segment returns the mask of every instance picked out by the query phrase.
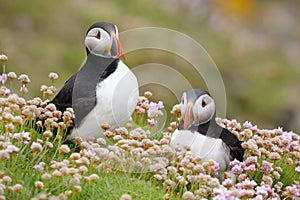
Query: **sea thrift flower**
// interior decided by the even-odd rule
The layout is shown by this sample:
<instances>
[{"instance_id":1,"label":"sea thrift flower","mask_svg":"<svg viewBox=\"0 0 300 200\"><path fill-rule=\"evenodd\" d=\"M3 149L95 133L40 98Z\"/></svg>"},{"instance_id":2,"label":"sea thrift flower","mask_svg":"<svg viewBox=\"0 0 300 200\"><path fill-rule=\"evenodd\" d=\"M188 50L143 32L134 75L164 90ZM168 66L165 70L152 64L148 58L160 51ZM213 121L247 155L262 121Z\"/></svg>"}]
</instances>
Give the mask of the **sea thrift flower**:
<instances>
[{"instance_id":1,"label":"sea thrift flower","mask_svg":"<svg viewBox=\"0 0 300 200\"><path fill-rule=\"evenodd\" d=\"M40 143L34 142L33 142L30 148L31 148L33 152L41 152L43 149L42 145Z\"/></svg>"},{"instance_id":2,"label":"sea thrift flower","mask_svg":"<svg viewBox=\"0 0 300 200\"><path fill-rule=\"evenodd\" d=\"M38 164L33 167L36 171L40 172L44 170L44 169L43 165L39 164Z\"/></svg>"},{"instance_id":3,"label":"sea thrift flower","mask_svg":"<svg viewBox=\"0 0 300 200\"><path fill-rule=\"evenodd\" d=\"M74 192L78 193L82 191L82 189L80 185L75 185L74 188Z\"/></svg>"},{"instance_id":4,"label":"sea thrift flower","mask_svg":"<svg viewBox=\"0 0 300 200\"><path fill-rule=\"evenodd\" d=\"M17 78L17 76L15 72L9 72L7 75L10 80L13 80Z\"/></svg>"},{"instance_id":5,"label":"sea thrift flower","mask_svg":"<svg viewBox=\"0 0 300 200\"><path fill-rule=\"evenodd\" d=\"M194 200L195 198L194 194L192 192L188 191L186 191L183 195L183 197L182 195L183 200Z\"/></svg>"},{"instance_id":6,"label":"sea thrift flower","mask_svg":"<svg viewBox=\"0 0 300 200\"><path fill-rule=\"evenodd\" d=\"M70 157L72 160L76 160L80 158L82 156L78 153L72 153Z\"/></svg>"},{"instance_id":7,"label":"sea thrift flower","mask_svg":"<svg viewBox=\"0 0 300 200\"><path fill-rule=\"evenodd\" d=\"M79 169L80 173L83 174L87 173L88 172L88 168L85 166L80 166Z\"/></svg>"},{"instance_id":8,"label":"sea thrift flower","mask_svg":"<svg viewBox=\"0 0 300 200\"><path fill-rule=\"evenodd\" d=\"M61 147L59 149L60 153L61 153L65 154L63 153L69 153L70 151L70 149L68 145L61 145Z\"/></svg>"},{"instance_id":9,"label":"sea thrift flower","mask_svg":"<svg viewBox=\"0 0 300 200\"><path fill-rule=\"evenodd\" d=\"M58 74L53 72L50 72L48 76L50 80L53 80L51 81L58 79Z\"/></svg>"},{"instance_id":10,"label":"sea thrift flower","mask_svg":"<svg viewBox=\"0 0 300 200\"><path fill-rule=\"evenodd\" d=\"M24 74L21 74L18 78L18 80L20 80L22 84L22 85L26 85L26 84L30 83L30 79L29 79L28 75Z\"/></svg>"},{"instance_id":11,"label":"sea thrift flower","mask_svg":"<svg viewBox=\"0 0 300 200\"><path fill-rule=\"evenodd\" d=\"M262 163L261 172L265 173L263 174L268 174L273 171L273 167L272 169L273 164L267 161L263 160Z\"/></svg>"},{"instance_id":12,"label":"sea thrift flower","mask_svg":"<svg viewBox=\"0 0 300 200\"><path fill-rule=\"evenodd\" d=\"M72 177L74 178L71 178L70 183L70 185L74 185L73 186L81 184L80 183L80 179L76 177Z\"/></svg>"},{"instance_id":13,"label":"sea thrift flower","mask_svg":"<svg viewBox=\"0 0 300 200\"><path fill-rule=\"evenodd\" d=\"M24 187L20 184L15 184L12 189L13 189L14 192L20 192L23 188Z\"/></svg>"},{"instance_id":14,"label":"sea thrift flower","mask_svg":"<svg viewBox=\"0 0 300 200\"><path fill-rule=\"evenodd\" d=\"M152 117L152 119L147 119L147 121L150 127L153 127L155 125L155 121Z\"/></svg>"},{"instance_id":15,"label":"sea thrift flower","mask_svg":"<svg viewBox=\"0 0 300 200\"><path fill-rule=\"evenodd\" d=\"M246 165L250 164L254 164L257 165L258 164L257 161L257 156L251 156L247 158L245 162Z\"/></svg>"},{"instance_id":16,"label":"sea thrift flower","mask_svg":"<svg viewBox=\"0 0 300 200\"><path fill-rule=\"evenodd\" d=\"M228 188L232 187L233 183L232 179L230 178L226 178L228 179L225 179L222 183L223 186L227 188Z\"/></svg>"},{"instance_id":17,"label":"sea thrift flower","mask_svg":"<svg viewBox=\"0 0 300 200\"><path fill-rule=\"evenodd\" d=\"M120 198L120 200L132 200L132 197L128 194L123 194Z\"/></svg>"},{"instance_id":18,"label":"sea thrift flower","mask_svg":"<svg viewBox=\"0 0 300 200\"><path fill-rule=\"evenodd\" d=\"M43 189L44 185L43 182L39 181L35 181L35 183L34 184L37 189Z\"/></svg>"},{"instance_id":19,"label":"sea thrift flower","mask_svg":"<svg viewBox=\"0 0 300 200\"><path fill-rule=\"evenodd\" d=\"M46 130L43 134L46 138L50 138L54 135L53 134L50 130Z\"/></svg>"},{"instance_id":20,"label":"sea thrift flower","mask_svg":"<svg viewBox=\"0 0 300 200\"><path fill-rule=\"evenodd\" d=\"M298 173L300 173L300 166L299 166L295 168L295 171Z\"/></svg>"},{"instance_id":21,"label":"sea thrift flower","mask_svg":"<svg viewBox=\"0 0 300 200\"><path fill-rule=\"evenodd\" d=\"M11 154L14 153L18 152L19 150L19 148L13 145L9 144L8 146L7 144L6 151Z\"/></svg>"},{"instance_id":22,"label":"sea thrift flower","mask_svg":"<svg viewBox=\"0 0 300 200\"><path fill-rule=\"evenodd\" d=\"M53 148L53 144L51 142L47 141L45 143L45 147L51 149Z\"/></svg>"},{"instance_id":23,"label":"sea thrift flower","mask_svg":"<svg viewBox=\"0 0 300 200\"><path fill-rule=\"evenodd\" d=\"M271 152L269 155L269 159L276 161L281 159L281 156L276 152Z\"/></svg>"},{"instance_id":24,"label":"sea thrift flower","mask_svg":"<svg viewBox=\"0 0 300 200\"><path fill-rule=\"evenodd\" d=\"M231 170L233 174L234 173L236 175L238 175L242 173L243 172L243 168L239 165L234 165Z\"/></svg>"},{"instance_id":25,"label":"sea thrift flower","mask_svg":"<svg viewBox=\"0 0 300 200\"><path fill-rule=\"evenodd\" d=\"M164 108L163 102L161 101L159 101L159 103L150 102L149 106L149 110L147 112L149 118L157 118L163 115L163 112L160 110Z\"/></svg>"},{"instance_id":26,"label":"sea thrift flower","mask_svg":"<svg viewBox=\"0 0 300 200\"><path fill-rule=\"evenodd\" d=\"M213 188L213 193L214 195L213 200L234 200L237 199L233 196L232 191L229 190L225 188Z\"/></svg>"},{"instance_id":27,"label":"sea thrift flower","mask_svg":"<svg viewBox=\"0 0 300 200\"><path fill-rule=\"evenodd\" d=\"M144 94L144 96L148 99L152 96L152 92L148 91L147 90Z\"/></svg>"},{"instance_id":28,"label":"sea thrift flower","mask_svg":"<svg viewBox=\"0 0 300 200\"><path fill-rule=\"evenodd\" d=\"M3 178L2 176L2 180L5 185L7 185L12 182L12 181L11 177L8 176L4 176Z\"/></svg>"},{"instance_id":29,"label":"sea thrift flower","mask_svg":"<svg viewBox=\"0 0 300 200\"><path fill-rule=\"evenodd\" d=\"M249 180L248 178L246 179L240 183L237 183L236 186L238 189L250 189L255 188L253 187L257 185L255 181L253 180Z\"/></svg>"},{"instance_id":30,"label":"sea thrift flower","mask_svg":"<svg viewBox=\"0 0 300 200\"><path fill-rule=\"evenodd\" d=\"M99 180L99 176L97 174L93 174L89 176L90 181L93 182L97 182L95 181Z\"/></svg>"},{"instance_id":31,"label":"sea thrift flower","mask_svg":"<svg viewBox=\"0 0 300 200\"><path fill-rule=\"evenodd\" d=\"M9 59L8 58L6 55L2 54L0 56L0 61L5 62Z\"/></svg>"},{"instance_id":32,"label":"sea thrift flower","mask_svg":"<svg viewBox=\"0 0 300 200\"><path fill-rule=\"evenodd\" d=\"M256 166L253 164L250 165L244 168L246 172L250 171L248 172L254 172L256 170Z\"/></svg>"},{"instance_id":33,"label":"sea thrift flower","mask_svg":"<svg viewBox=\"0 0 300 200\"><path fill-rule=\"evenodd\" d=\"M47 173L46 173L44 174L43 174L41 178L45 181L49 181L51 178L52 177L51 174Z\"/></svg>"},{"instance_id":34,"label":"sea thrift flower","mask_svg":"<svg viewBox=\"0 0 300 200\"><path fill-rule=\"evenodd\" d=\"M62 174L59 170L55 170L52 172L52 176L55 177L61 177L62 175Z\"/></svg>"},{"instance_id":35,"label":"sea thrift flower","mask_svg":"<svg viewBox=\"0 0 300 200\"><path fill-rule=\"evenodd\" d=\"M5 150L0 150L0 159L3 160L10 158L9 153Z\"/></svg>"},{"instance_id":36,"label":"sea thrift flower","mask_svg":"<svg viewBox=\"0 0 300 200\"><path fill-rule=\"evenodd\" d=\"M7 80L7 74L3 73L4 74L0 75L0 81L3 85Z\"/></svg>"}]
</instances>

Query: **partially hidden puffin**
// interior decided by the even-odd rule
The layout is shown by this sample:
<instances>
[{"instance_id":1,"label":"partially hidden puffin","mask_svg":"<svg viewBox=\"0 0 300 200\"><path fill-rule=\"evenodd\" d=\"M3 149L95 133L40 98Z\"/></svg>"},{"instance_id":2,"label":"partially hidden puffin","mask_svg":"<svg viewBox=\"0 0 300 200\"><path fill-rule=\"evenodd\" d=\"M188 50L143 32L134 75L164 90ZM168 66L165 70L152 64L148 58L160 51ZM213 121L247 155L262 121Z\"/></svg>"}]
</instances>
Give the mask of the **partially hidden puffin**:
<instances>
[{"instance_id":1,"label":"partially hidden puffin","mask_svg":"<svg viewBox=\"0 0 300 200\"><path fill-rule=\"evenodd\" d=\"M97 22L88 29L85 39L85 44L87 55L86 61L77 73L70 77L62 88L50 103L55 104L57 109L63 112L69 107L73 108L75 116L74 123L75 127L71 131L69 138L81 137L84 141L90 137L103 137L102 125L108 125L112 130L122 125L129 120L135 108L139 96L138 89L139 89L137 79L130 69L122 62L121 58L124 58L124 51L119 40L117 26L111 23L105 22Z\"/></svg>"},{"instance_id":2,"label":"partially hidden puffin","mask_svg":"<svg viewBox=\"0 0 300 200\"><path fill-rule=\"evenodd\" d=\"M189 147L194 154L200 156L203 162L207 161L211 159L219 163L218 180L224 180L224 172L228 172L232 180L235 180L235 175L231 173L229 164L232 160L236 159L243 162L244 150L241 145L242 142L228 130L219 126L215 121L216 113L216 108L214 100L208 92L198 89L192 89L183 93L180 105L182 118L181 118L179 126L174 132L171 138L170 145L173 147Z\"/></svg>"}]
</instances>

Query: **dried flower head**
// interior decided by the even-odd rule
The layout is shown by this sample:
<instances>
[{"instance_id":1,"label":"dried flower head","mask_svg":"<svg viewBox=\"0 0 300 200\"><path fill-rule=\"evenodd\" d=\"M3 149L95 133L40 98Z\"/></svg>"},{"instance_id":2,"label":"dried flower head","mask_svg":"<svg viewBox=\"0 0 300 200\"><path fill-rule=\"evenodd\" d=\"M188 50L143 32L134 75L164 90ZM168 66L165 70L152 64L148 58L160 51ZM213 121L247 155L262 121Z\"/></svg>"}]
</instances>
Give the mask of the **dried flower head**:
<instances>
[{"instance_id":1,"label":"dried flower head","mask_svg":"<svg viewBox=\"0 0 300 200\"><path fill-rule=\"evenodd\" d=\"M22 85L26 85L26 84L30 83L30 79L29 79L28 75L24 74L21 74L18 78L18 80L20 80L22 84Z\"/></svg>"},{"instance_id":2,"label":"dried flower head","mask_svg":"<svg viewBox=\"0 0 300 200\"><path fill-rule=\"evenodd\" d=\"M132 197L128 194L123 194L120 198L120 200L132 200Z\"/></svg>"},{"instance_id":3,"label":"dried flower head","mask_svg":"<svg viewBox=\"0 0 300 200\"><path fill-rule=\"evenodd\" d=\"M8 58L6 55L2 54L0 56L0 61L5 62L9 59Z\"/></svg>"},{"instance_id":4,"label":"dried flower head","mask_svg":"<svg viewBox=\"0 0 300 200\"><path fill-rule=\"evenodd\" d=\"M41 144L37 142L33 142L30 148L31 148L33 152L40 152L44 149L43 148Z\"/></svg>"},{"instance_id":5,"label":"dried flower head","mask_svg":"<svg viewBox=\"0 0 300 200\"><path fill-rule=\"evenodd\" d=\"M59 149L59 152L64 154L65 153L69 153L70 151L70 149L68 145L61 145Z\"/></svg>"},{"instance_id":6,"label":"dried flower head","mask_svg":"<svg viewBox=\"0 0 300 200\"><path fill-rule=\"evenodd\" d=\"M186 191L183 195L183 197L182 195L183 200L194 200L195 198L194 194L192 192L188 191Z\"/></svg>"},{"instance_id":7,"label":"dried flower head","mask_svg":"<svg viewBox=\"0 0 300 200\"><path fill-rule=\"evenodd\" d=\"M58 74L53 72L50 72L48 76L50 80L54 80L58 79Z\"/></svg>"},{"instance_id":8,"label":"dried flower head","mask_svg":"<svg viewBox=\"0 0 300 200\"><path fill-rule=\"evenodd\" d=\"M44 187L44 186L43 182L39 181L35 181L34 185L35 187L35 188L39 189L43 189Z\"/></svg>"},{"instance_id":9,"label":"dried flower head","mask_svg":"<svg viewBox=\"0 0 300 200\"><path fill-rule=\"evenodd\" d=\"M7 75L7 77L11 80L13 80L17 78L17 74L14 72L9 72Z\"/></svg>"}]
</instances>

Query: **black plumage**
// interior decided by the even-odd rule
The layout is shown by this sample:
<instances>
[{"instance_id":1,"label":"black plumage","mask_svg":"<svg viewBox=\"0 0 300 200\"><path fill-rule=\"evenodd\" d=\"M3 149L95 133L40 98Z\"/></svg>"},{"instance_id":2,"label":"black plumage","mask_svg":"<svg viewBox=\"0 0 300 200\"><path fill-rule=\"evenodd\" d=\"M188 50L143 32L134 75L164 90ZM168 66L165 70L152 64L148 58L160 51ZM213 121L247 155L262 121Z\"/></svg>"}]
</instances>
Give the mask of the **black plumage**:
<instances>
[{"instance_id":1,"label":"black plumage","mask_svg":"<svg viewBox=\"0 0 300 200\"><path fill-rule=\"evenodd\" d=\"M102 57L89 53L85 63L82 68L69 79L68 79L63 87L54 98L51 102L55 104L58 110L65 111L67 107L72 107L76 116L74 121L76 126L79 126L83 119L95 106L97 102L96 93L95 89L97 84L106 78L115 71L118 65L119 59Z\"/></svg>"}]
</instances>

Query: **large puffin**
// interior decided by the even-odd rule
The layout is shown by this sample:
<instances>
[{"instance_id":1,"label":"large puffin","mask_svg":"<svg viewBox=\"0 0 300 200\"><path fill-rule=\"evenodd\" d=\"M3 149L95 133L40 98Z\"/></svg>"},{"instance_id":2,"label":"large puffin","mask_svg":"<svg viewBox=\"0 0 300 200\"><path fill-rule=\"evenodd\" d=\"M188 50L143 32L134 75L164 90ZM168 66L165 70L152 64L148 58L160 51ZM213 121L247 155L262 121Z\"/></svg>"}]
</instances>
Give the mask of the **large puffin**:
<instances>
[{"instance_id":1,"label":"large puffin","mask_svg":"<svg viewBox=\"0 0 300 200\"><path fill-rule=\"evenodd\" d=\"M52 101L60 111L64 111L69 107L73 108L75 115L74 124L75 126L71 132L69 139L80 137L85 140L91 137L103 137L102 125L108 125L113 130L128 121L135 108L138 97L138 83L136 77L128 67L122 62L121 58L125 58L123 49L119 40L117 26L111 23L103 22L97 22L88 28L85 40L85 45L87 54L87 58L80 70L68 79L65 84Z\"/></svg>"},{"instance_id":2,"label":"large puffin","mask_svg":"<svg viewBox=\"0 0 300 200\"><path fill-rule=\"evenodd\" d=\"M175 130L171 138L170 145L173 147L189 147L194 154L201 157L203 162L207 161L211 159L219 163L219 169L218 176L219 180L223 180L224 176L224 172L228 172L231 179L235 180L235 176L230 171L229 162L235 159L243 161L244 150L241 145L241 141L228 130L219 126L215 121L216 113L216 108L214 100L208 92L198 89L191 89L183 93L180 104L182 117L178 129Z\"/></svg>"}]
</instances>

